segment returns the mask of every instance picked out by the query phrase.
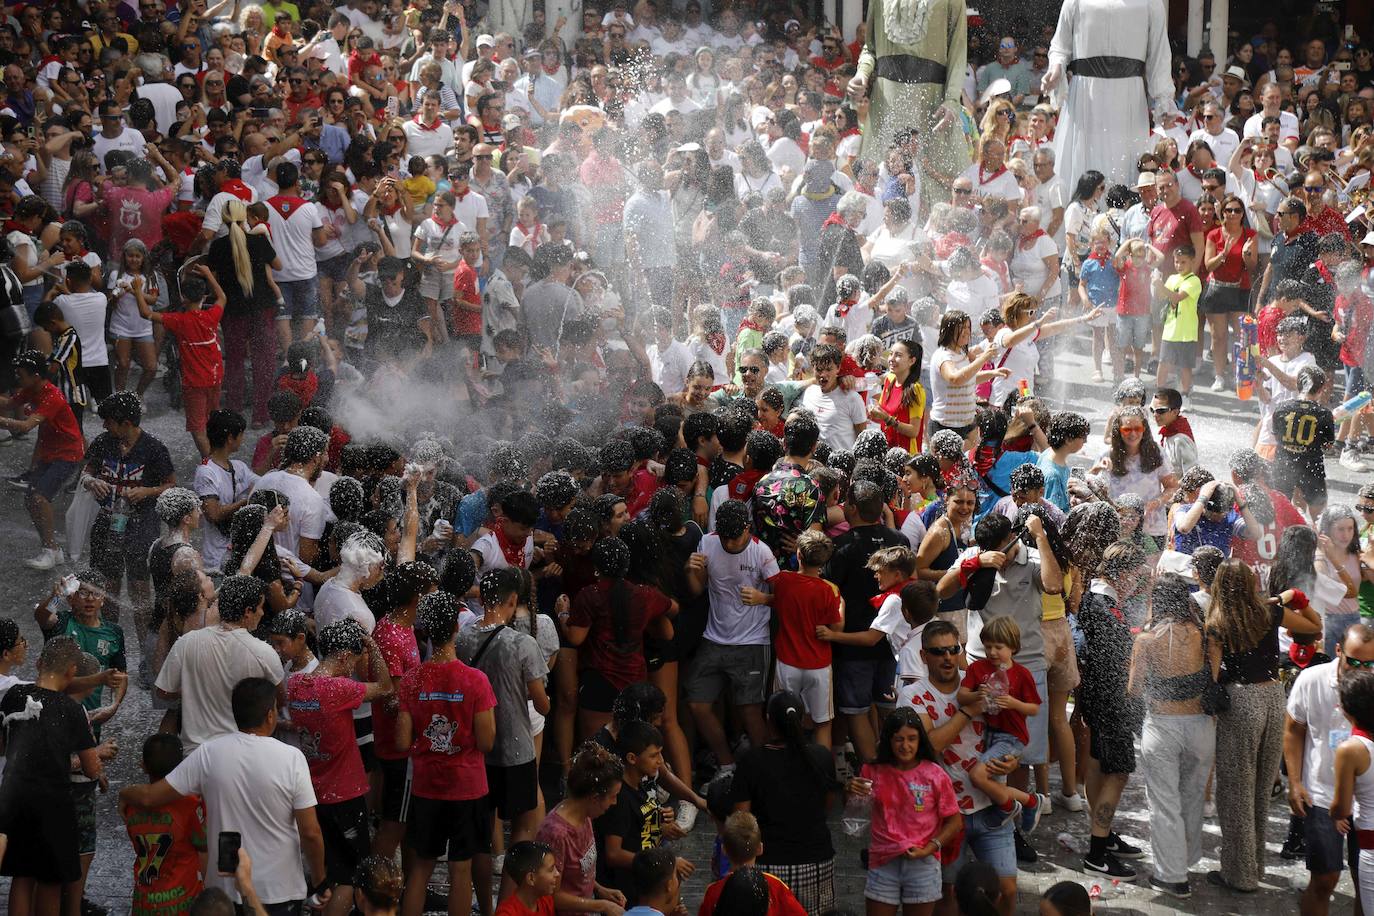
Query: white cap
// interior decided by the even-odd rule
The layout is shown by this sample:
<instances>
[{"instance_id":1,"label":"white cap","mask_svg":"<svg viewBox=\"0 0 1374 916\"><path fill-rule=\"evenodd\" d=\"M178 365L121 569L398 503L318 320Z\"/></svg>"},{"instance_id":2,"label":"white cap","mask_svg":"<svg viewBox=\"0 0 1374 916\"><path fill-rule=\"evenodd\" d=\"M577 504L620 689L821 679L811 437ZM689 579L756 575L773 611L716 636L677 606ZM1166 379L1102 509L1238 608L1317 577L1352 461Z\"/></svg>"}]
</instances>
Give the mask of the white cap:
<instances>
[{"instance_id":1,"label":"white cap","mask_svg":"<svg viewBox=\"0 0 1374 916\"><path fill-rule=\"evenodd\" d=\"M1138 189L1146 187L1154 187L1156 184L1156 175L1152 172L1140 172L1134 187Z\"/></svg>"},{"instance_id":2,"label":"white cap","mask_svg":"<svg viewBox=\"0 0 1374 916\"><path fill-rule=\"evenodd\" d=\"M980 98L979 104L986 104L990 101L998 96L1011 92L1012 86L1009 80L1005 78L999 78L992 81L987 88L982 94Z\"/></svg>"},{"instance_id":3,"label":"white cap","mask_svg":"<svg viewBox=\"0 0 1374 916\"><path fill-rule=\"evenodd\" d=\"M1244 69L1238 66L1230 66L1223 74L1223 78L1227 77L1235 79L1241 82L1245 87L1249 87L1250 84Z\"/></svg>"},{"instance_id":4,"label":"white cap","mask_svg":"<svg viewBox=\"0 0 1374 916\"><path fill-rule=\"evenodd\" d=\"M1372 230L1366 234L1359 244L1363 245L1374 245L1374 230Z\"/></svg>"},{"instance_id":5,"label":"white cap","mask_svg":"<svg viewBox=\"0 0 1374 916\"><path fill-rule=\"evenodd\" d=\"M484 45L490 47L495 47L494 37L489 34L481 34L476 38L475 46L479 47Z\"/></svg>"}]
</instances>

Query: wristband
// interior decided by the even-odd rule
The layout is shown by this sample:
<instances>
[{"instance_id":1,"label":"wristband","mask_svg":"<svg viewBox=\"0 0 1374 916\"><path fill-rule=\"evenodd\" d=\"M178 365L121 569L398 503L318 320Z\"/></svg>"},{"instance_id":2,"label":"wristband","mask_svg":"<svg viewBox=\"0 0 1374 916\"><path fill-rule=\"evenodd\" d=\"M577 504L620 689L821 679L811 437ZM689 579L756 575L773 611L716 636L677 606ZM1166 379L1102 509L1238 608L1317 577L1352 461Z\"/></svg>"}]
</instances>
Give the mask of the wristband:
<instances>
[{"instance_id":1,"label":"wristband","mask_svg":"<svg viewBox=\"0 0 1374 916\"><path fill-rule=\"evenodd\" d=\"M317 898L325 891L329 889L332 885L327 876L319 884L313 887L310 892L310 895Z\"/></svg>"}]
</instances>

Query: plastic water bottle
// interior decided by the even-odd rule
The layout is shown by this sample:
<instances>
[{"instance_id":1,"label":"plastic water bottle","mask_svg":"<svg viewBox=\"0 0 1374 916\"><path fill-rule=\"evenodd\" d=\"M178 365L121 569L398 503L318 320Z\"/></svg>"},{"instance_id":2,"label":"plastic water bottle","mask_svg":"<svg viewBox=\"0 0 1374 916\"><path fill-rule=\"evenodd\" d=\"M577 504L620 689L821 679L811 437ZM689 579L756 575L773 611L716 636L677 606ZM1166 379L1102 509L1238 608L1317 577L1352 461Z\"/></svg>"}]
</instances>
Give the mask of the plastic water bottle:
<instances>
[{"instance_id":1,"label":"plastic water bottle","mask_svg":"<svg viewBox=\"0 0 1374 916\"><path fill-rule=\"evenodd\" d=\"M844 830L849 836L858 837L867 833L871 819L872 803L872 794L849 794L846 799L845 806L842 816L842 825ZM871 793L872 781L864 780L868 785Z\"/></svg>"},{"instance_id":2,"label":"plastic water bottle","mask_svg":"<svg viewBox=\"0 0 1374 916\"><path fill-rule=\"evenodd\" d=\"M1076 840L1069 832L1061 832L1057 835L1056 840L1063 849L1072 854L1078 855L1083 851Z\"/></svg>"},{"instance_id":3,"label":"plastic water bottle","mask_svg":"<svg viewBox=\"0 0 1374 916\"><path fill-rule=\"evenodd\" d=\"M991 672L984 683L987 689L989 697L994 699L1004 697L1008 694L1010 685L1008 675L1004 670L997 668Z\"/></svg>"}]
</instances>

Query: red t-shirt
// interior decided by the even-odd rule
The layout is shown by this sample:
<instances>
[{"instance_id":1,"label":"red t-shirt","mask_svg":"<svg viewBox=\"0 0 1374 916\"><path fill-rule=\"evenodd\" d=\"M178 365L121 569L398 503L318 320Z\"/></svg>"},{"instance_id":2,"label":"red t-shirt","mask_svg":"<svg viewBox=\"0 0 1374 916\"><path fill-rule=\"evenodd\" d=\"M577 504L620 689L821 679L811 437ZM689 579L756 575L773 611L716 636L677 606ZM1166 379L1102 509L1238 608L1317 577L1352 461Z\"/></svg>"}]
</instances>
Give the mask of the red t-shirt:
<instances>
[{"instance_id":1,"label":"red t-shirt","mask_svg":"<svg viewBox=\"0 0 1374 916\"><path fill-rule=\"evenodd\" d=\"M766 871L764 875L769 886L770 898L767 916L805 916L806 912L786 883ZM711 883L706 890L697 916L711 916L715 912L716 904L729 876Z\"/></svg>"},{"instance_id":2,"label":"red t-shirt","mask_svg":"<svg viewBox=\"0 0 1374 916\"><path fill-rule=\"evenodd\" d=\"M189 794L159 808L130 807L126 817L126 828L135 852L133 897L131 913L135 916L167 916L188 911L192 902L203 888L200 872L200 857L207 849L205 828L206 814L204 803L199 796Z\"/></svg>"},{"instance_id":3,"label":"red t-shirt","mask_svg":"<svg viewBox=\"0 0 1374 916\"><path fill-rule=\"evenodd\" d=\"M483 672L456 659L448 662L426 662L404 675L398 691L400 707L411 716L413 727L413 744L411 748L413 794L425 798L443 800L474 800L488 793L484 755L475 745L474 720L477 714L495 708L496 700L487 677Z\"/></svg>"},{"instance_id":4,"label":"red t-shirt","mask_svg":"<svg viewBox=\"0 0 1374 916\"><path fill-rule=\"evenodd\" d=\"M355 735L352 712L364 702L366 685L352 679L311 673L299 673L289 676L287 692L292 724L299 727L301 749L307 760L318 800L322 804L333 804L351 800L367 793L369 786Z\"/></svg>"},{"instance_id":5,"label":"red t-shirt","mask_svg":"<svg viewBox=\"0 0 1374 916\"><path fill-rule=\"evenodd\" d=\"M1242 290L1249 290L1251 282L1250 273L1245 267L1243 260L1243 248L1248 241L1256 236L1256 232L1248 228L1242 228L1240 237L1234 240L1229 248L1225 249L1225 259L1221 267L1211 272L1211 279L1228 283L1239 283ZM1208 232L1207 239L1220 253L1225 242L1225 230L1219 226Z\"/></svg>"},{"instance_id":6,"label":"red t-shirt","mask_svg":"<svg viewBox=\"0 0 1374 916\"><path fill-rule=\"evenodd\" d=\"M454 302L452 310L453 334L472 336L482 334L481 298L476 271L463 259L455 270L454 277ZM477 311L462 308L461 303L477 306Z\"/></svg>"},{"instance_id":7,"label":"red t-shirt","mask_svg":"<svg viewBox=\"0 0 1374 916\"><path fill-rule=\"evenodd\" d=\"M177 341L183 388L212 388L220 385L223 378L223 360L217 333L224 307L212 305L196 311L162 313L163 324Z\"/></svg>"},{"instance_id":8,"label":"red t-shirt","mask_svg":"<svg viewBox=\"0 0 1374 916\"><path fill-rule=\"evenodd\" d=\"M1117 315L1132 316L1148 315L1151 301L1151 275L1149 270L1136 271L1129 258L1120 273L1120 284L1118 292Z\"/></svg>"},{"instance_id":9,"label":"red t-shirt","mask_svg":"<svg viewBox=\"0 0 1374 916\"><path fill-rule=\"evenodd\" d=\"M1157 205L1151 213L1148 225L1148 230L1151 243L1166 255L1165 270L1169 273L1173 272L1172 252L1183 244L1191 243L1191 234L1195 232L1202 233L1204 226L1195 206L1183 198L1171 208L1162 204ZM1200 256L1203 252L1199 251L1195 254Z\"/></svg>"},{"instance_id":10,"label":"red t-shirt","mask_svg":"<svg viewBox=\"0 0 1374 916\"><path fill-rule=\"evenodd\" d=\"M293 392L298 396L305 407L310 406L318 389L319 383L317 375L311 370L307 370L305 378L297 378L288 372L278 378L278 389Z\"/></svg>"},{"instance_id":11,"label":"red t-shirt","mask_svg":"<svg viewBox=\"0 0 1374 916\"><path fill-rule=\"evenodd\" d=\"M1274 508L1275 518L1271 523L1262 526L1261 535L1255 539L1233 537L1230 544L1232 557L1254 568L1271 565L1276 557L1278 543L1283 531L1290 527L1307 525L1306 520L1286 496L1276 491L1266 489Z\"/></svg>"},{"instance_id":12,"label":"red t-shirt","mask_svg":"<svg viewBox=\"0 0 1374 916\"><path fill-rule=\"evenodd\" d=\"M555 912L554 899L552 895L538 898L535 909L528 909L515 893L507 897L497 906L494 916L554 916Z\"/></svg>"},{"instance_id":13,"label":"red t-shirt","mask_svg":"<svg viewBox=\"0 0 1374 916\"><path fill-rule=\"evenodd\" d=\"M1025 667L1013 662L1011 668L1005 671L1008 679L1007 695L1022 702L1039 704L1043 702L1036 687L1033 676ZM984 717L988 726L1014 736L1024 744L1029 744L1029 735L1025 715L1005 709L995 713L987 712ZM982 685L996 668L995 664L985 659L979 659L970 663L961 686L968 689L975 689Z\"/></svg>"},{"instance_id":14,"label":"red t-shirt","mask_svg":"<svg viewBox=\"0 0 1374 916\"><path fill-rule=\"evenodd\" d=\"M58 461L79 462L84 459L85 445L82 432L66 399L56 385L45 380L35 393L20 389L12 400L23 409L23 417L27 418L38 415L41 419L35 444L35 458L42 463Z\"/></svg>"},{"instance_id":15,"label":"red t-shirt","mask_svg":"<svg viewBox=\"0 0 1374 916\"><path fill-rule=\"evenodd\" d=\"M611 580L600 580L579 592L574 599L568 621L570 626L591 628L579 650L579 667L595 669L618 690L647 679L647 668L643 650L643 635L650 623L669 612L672 602L661 592L651 587L629 582L623 583L628 595L627 620L622 642L617 636L614 622L617 609L613 605Z\"/></svg>"},{"instance_id":16,"label":"red t-shirt","mask_svg":"<svg viewBox=\"0 0 1374 916\"><path fill-rule=\"evenodd\" d=\"M829 667L832 655L830 644L816 638L815 632L817 625L828 625L841 620L840 609L841 600L837 586L827 580L784 570L772 581L774 596L773 607L779 622L775 643L777 660L796 668L812 670Z\"/></svg>"},{"instance_id":17,"label":"red t-shirt","mask_svg":"<svg viewBox=\"0 0 1374 916\"><path fill-rule=\"evenodd\" d=\"M657 491L661 483L660 479L647 469L641 468L633 473L631 480L630 491L627 497L627 512L630 517L634 517L647 508L653 496Z\"/></svg>"},{"instance_id":18,"label":"red t-shirt","mask_svg":"<svg viewBox=\"0 0 1374 916\"><path fill-rule=\"evenodd\" d=\"M403 676L420 665L421 661L416 637L413 628L398 625L388 617L384 617L375 626L372 636L386 663L393 681L399 683ZM404 759L409 755L395 747L395 727L398 708L394 696L372 704L374 745L377 758L393 760Z\"/></svg>"}]
</instances>

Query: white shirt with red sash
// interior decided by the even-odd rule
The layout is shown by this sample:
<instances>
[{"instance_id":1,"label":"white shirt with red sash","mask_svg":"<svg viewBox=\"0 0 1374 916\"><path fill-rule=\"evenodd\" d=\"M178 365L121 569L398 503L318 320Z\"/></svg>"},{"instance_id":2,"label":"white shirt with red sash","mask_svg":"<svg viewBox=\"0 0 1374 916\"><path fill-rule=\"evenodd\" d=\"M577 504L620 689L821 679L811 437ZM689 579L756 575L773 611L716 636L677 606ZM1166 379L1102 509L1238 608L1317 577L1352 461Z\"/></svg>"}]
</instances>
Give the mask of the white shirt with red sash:
<instances>
[{"instance_id":1,"label":"white shirt with red sash","mask_svg":"<svg viewBox=\"0 0 1374 916\"><path fill-rule=\"evenodd\" d=\"M276 281L295 281L311 279L317 275L313 231L324 226L316 205L296 196L278 195L267 200L272 241L282 265L282 269L273 273Z\"/></svg>"}]
</instances>

